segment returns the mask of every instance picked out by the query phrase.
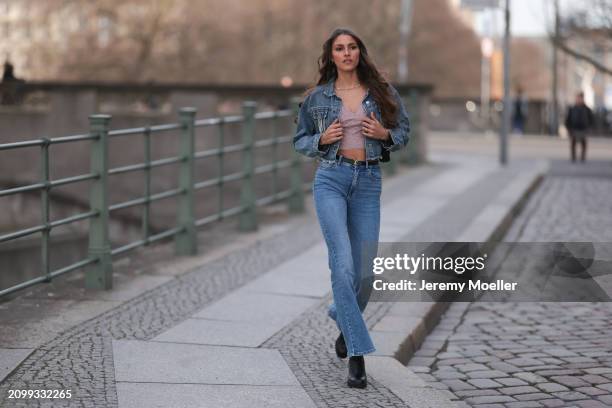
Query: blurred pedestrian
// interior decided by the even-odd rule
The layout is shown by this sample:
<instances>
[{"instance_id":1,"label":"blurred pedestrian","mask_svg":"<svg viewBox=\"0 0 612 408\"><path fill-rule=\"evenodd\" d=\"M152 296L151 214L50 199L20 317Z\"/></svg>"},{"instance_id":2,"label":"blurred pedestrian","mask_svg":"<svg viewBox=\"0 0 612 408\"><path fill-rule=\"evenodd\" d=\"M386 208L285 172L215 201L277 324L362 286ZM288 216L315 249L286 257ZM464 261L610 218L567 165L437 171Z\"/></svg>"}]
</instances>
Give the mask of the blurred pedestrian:
<instances>
[{"instance_id":1,"label":"blurred pedestrian","mask_svg":"<svg viewBox=\"0 0 612 408\"><path fill-rule=\"evenodd\" d=\"M570 138L570 143L571 161L576 162L576 144L581 143L581 161L585 162L586 158L587 142L587 134L594 124L594 117L592 111L584 102L584 94L581 92L576 95L575 104L569 108L565 120L565 127L567 128Z\"/></svg>"},{"instance_id":2,"label":"blurred pedestrian","mask_svg":"<svg viewBox=\"0 0 612 408\"><path fill-rule=\"evenodd\" d=\"M24 81L16 77L14 73L14 67L12 63L7 59L4 64L3 71L1 87L1 95L0 104L5 105L14 105L19 103L21 99L20 96L20 88Z\"/></svg>"},{"instance_id":3,"label":"blurred pedestrian","mask_svg":"<svg viewBox=\"0 0 612 408\"><path fill-rule=\"evenodd\" d=\"M12 63L8 60L6 60L4 64L3 71L2 82L9 81L17 79L16 78L14 74L14 67Z\"/></svg>"},{"instance_id":4,"label":"blurred pedestrian","mask_svg":"<svg viewBox=\"0 0 612 408\"><path fill-rule=\"evenodd\" d=\"M328 250L328 263L331 270L331 284L334 302L329 306L328 316L335 321L340 333L335 343L336 355L341 358L349 357L347 383L349 387L365 388L367 384L364 355L376 351L362 314L368 302L372 288L371 278L374 258L377 253L380 224L380 199L382 180L379 162L385 151L395 151L405 146L408 141L409 123L407 114L398 93L378 71L361 39L349 29L336 29L323 45L323 52L319 58L319 79L316 86L309 90L300 108L297 127L293 142L296 151L307 156L320 158L313 184L313 193L317 215Z\"/></svg>"},{"instance_id":5,"label":"blurred pedestrian","mask_svg":"<svg viewBox=\"0 0 612 408\"><path fill-rule=\"evenodd\" d=\"M525 124L527 116L528 109L528 105L523 93L523 89L519 86L516 91L516 95L513 102L512 121L512 126L513 132L516 132L522 135L525 133Z\"/></svg>"}]
</instances>

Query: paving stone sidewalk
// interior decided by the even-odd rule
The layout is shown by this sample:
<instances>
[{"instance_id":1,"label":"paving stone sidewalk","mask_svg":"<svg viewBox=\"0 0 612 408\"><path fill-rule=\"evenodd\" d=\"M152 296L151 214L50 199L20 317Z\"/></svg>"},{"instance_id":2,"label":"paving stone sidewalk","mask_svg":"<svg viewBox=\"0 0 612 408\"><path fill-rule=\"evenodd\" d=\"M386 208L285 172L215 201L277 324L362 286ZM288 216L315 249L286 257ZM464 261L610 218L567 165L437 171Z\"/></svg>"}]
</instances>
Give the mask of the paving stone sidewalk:
<instances>
[{"instance_id":1,"label":"paving stone sidewalk","mask_svg":"<svg viewBox=\"0 0 612 408\"><path fill-rule=\"evenodd\" d=\"M452 392L457 398L474 407L510 408L517 407L612 407L612 303L534 302L510 303L478 302L453 304L434 331L429 335L421 348L407 366L434 387ZM508 242L612 242L612 164L608 161L596 161L573 165L565 161L553 161L548 174L540 188L529 201L524 211L516 220L504 239ZM609 276L597 277L603 288L611 288Z\"/></svg>"},{"instance_id":2,"label":"paving stone sidewalk","mask_svg":"<svg viewBox=\"0 0 612 408\"><path fill-rule=\"evenodd\" d=\"M21 406L122 407L272 406L406 406L406 401L374 375L370 375L370 385L365 391L345 388L346 363L334 358L332 346L336 328L323 312L330 301L326 252L314 217L313 222L202 266L69 330L38 348L17 367L0 385L0 406ZM499 169L494 161L445 156L445 170L411 188L404 184L413 181L410 173L385 180L381 241L449 239L460 236L496 194L526 170L525 163L506 169ZM72 400L7 399L9 389L73 389ZM393 305L389 303L372 303L365 312L370 328L386 316Z\"/></svg>"}]
</instances>

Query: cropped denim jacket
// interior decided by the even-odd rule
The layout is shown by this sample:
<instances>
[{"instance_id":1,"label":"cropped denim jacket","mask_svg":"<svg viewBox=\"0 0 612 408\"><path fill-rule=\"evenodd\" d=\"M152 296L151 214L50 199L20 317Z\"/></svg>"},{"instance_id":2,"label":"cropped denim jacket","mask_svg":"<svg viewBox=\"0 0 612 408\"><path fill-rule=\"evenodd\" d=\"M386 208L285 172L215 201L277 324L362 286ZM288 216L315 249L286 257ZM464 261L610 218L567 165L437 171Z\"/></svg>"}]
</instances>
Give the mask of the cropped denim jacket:
<instances>
[{"instance_id":1,"label":"cropped denim jacket","mask_svg":"<svg viewBox=\"0 0 612 408\"><path fill-rule=\"evenodd\" d=\"M319 146L320 138L325 130L341 113L342 101L336 94L334 88L335 79L333 79L326 84L317 86L305 99L301 105L298 116L296 133L292 140L296 151L309 157L331 160L335 160L340 147L341 139L331 144ZM389 85L391 92L395 99L398 107L397 120L397 127L390 129L391 140L383 141L365 136L365 144L366 160L372 160L379 159L383 149L390 151L395 151L405 146L409 139L409 121L407 113L398 92L393 86ZM367 92L361 104L365 113L369 117L372 111L377 119L382 124L380 108L371 95Z\"/></svg>"}]
</instances>

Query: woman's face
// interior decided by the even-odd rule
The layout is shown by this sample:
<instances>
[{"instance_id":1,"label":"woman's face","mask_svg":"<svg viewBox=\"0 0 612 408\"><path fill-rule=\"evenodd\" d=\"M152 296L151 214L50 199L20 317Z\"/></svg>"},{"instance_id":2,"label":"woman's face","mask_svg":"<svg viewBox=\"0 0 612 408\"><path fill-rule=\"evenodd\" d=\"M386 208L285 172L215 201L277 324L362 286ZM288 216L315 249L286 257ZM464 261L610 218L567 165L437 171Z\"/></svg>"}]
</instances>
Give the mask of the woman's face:
<instances>
[{"instance_id":1,"label":"woman's face","mask_svg":"<svg viewBox=\"0 0 612 408\"><path fill-rule=\"evenodd\" d=\"M338 70L347 71L355 70L359 62L360 52L357 42L352 36L344 34L340 34L334 41L332 45L332 58Z\"/></svg>"}]
</instances>

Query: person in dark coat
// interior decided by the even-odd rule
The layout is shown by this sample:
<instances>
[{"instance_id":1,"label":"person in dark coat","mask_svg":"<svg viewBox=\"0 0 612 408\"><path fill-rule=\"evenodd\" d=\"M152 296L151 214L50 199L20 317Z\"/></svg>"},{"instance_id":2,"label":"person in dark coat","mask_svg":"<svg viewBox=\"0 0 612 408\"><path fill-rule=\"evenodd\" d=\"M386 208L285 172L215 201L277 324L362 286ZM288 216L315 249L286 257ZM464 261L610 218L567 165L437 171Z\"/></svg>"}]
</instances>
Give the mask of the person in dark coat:
<instances>
[{"instance_id":1,"label":"person in dark coat","mask_svg":"<svg viewBox=\"0 0 612 408\"><path fill-rule=\"evenodd\" d=\"M594 123L594 117L592 111L584 102L584 94L581 92L576 95L576 103L568 109L565 121L565 126L569 133L570 139L571 161L576 162L576 144L581 143L581 160L583 163L586 159L587 139L587 133Z\"/></svg>"},{"instance_id":2,"label":"person in dark coat","mask_svg":"<svg viewBox=\"0 0 612 408\"><path fill-rule=\"evenodd\" d=\"M21 86L25 81L16 77L14 71L14 65L8 60L6 60L3 69L2 81L0 84L0 105L14 105L21 102Z\"/></svg>"},{"instance_id":3,"label":"person in dark coat","mask_svg":"<svg viewBox=\"0 0 612 408\"><path fill-rule=\"evenodd\" d=\"M512 117L512 127L513 131L518 133L521 135L525 133L525 124L527 117L528 105L526 100L525 100L522 88L518 87L517 90L517 94L513 102Z\"/></svg>"}]
</instances>

